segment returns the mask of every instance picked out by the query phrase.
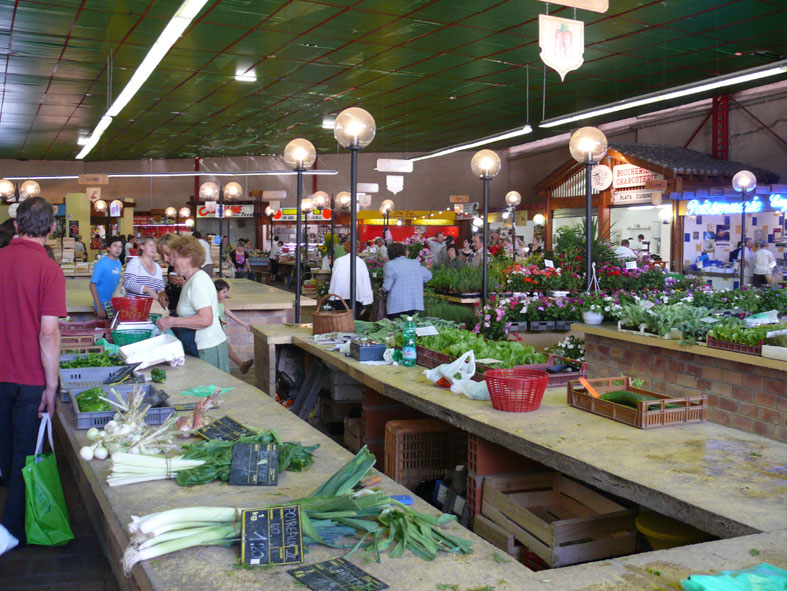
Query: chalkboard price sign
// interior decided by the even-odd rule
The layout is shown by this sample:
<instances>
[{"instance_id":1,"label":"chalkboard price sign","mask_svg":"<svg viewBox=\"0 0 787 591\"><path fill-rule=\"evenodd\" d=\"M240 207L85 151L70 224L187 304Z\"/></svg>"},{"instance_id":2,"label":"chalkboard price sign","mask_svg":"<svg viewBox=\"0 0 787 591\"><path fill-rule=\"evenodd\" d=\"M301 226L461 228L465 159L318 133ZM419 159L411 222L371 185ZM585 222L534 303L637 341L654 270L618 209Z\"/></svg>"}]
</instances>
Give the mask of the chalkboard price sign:
<instances>
[{"instance_id":1,"label":"chalkboard price sign","mask_svg":"<svg viewBox=\"0 0 787 591\"><path fill-rule=\"evenodd\" d=\"M232 460L229 481L230 485L245 485L276 486L278 478L278 445L274 444L244 443L235 443L233 447Z\"/></svg>"},{"instance_id":2,"label":"chalkboard price sign","mask_svg":"<svg viewBox=\"0 0 787 591\"><path fill-rule=\"evenodd\" d=\"M209 440L235 441L244 436L255 436L257 434L228 416L225 416L194 432L197 435Z\"/></svg>"},{"instance_id":3,"label":"chalkboard price sign","mask_svg":"<svg viewBox=\"0 0 787 591\"><path fill-rule=\"evenodd\" d=\"M343 558L339 558L297 568L288 571L294 578L314 591L381 591L390 587Z\"/></svg>"},{"instance_id":4,"label":"chalkboard price sign","mask_svg":"<svg viewBox=\"0 0 787 591\"><path fill-rule=\"evenodd\" d=\"M279 507L257 510L245 510L242 514L242 560L245 565L256 566L295 564L303 563L303 549L300 505Z\"/></svg>"}]
</instances>

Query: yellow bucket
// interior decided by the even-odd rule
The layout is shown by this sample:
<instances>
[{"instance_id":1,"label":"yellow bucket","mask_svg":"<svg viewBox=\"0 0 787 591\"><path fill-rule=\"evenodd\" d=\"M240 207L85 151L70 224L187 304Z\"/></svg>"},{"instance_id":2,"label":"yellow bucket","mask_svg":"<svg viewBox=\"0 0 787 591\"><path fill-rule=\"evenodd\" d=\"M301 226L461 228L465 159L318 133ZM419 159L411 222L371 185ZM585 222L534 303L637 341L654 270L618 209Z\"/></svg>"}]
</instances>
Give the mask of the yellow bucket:
<instances>
[{"instance_id":1,"label":"yellow bucket","mask_svg":"<svg viewBox=\"0 0 787 591\"><path fill-rule=\"evenodd\" d=\"M636 527L647 539L653 550L658 550L699 543L713 539L710 535L700 530L671 518L654 512L645 512L638 515L636 519Z\"/></svg>"}]
</instances>

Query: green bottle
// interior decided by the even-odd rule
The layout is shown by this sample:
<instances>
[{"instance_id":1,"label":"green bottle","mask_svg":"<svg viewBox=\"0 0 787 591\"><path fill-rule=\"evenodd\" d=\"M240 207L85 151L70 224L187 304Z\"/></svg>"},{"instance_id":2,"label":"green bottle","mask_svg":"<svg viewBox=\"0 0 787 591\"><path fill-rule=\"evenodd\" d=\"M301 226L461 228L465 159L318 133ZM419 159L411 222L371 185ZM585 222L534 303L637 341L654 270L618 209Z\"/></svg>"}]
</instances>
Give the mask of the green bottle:
<instances>
[{"instance_id":1,"label":"green bottle","mask_svg":"<svg viewBox=\"0 0 787 591\"><path fill-rule=\"evenodd\" d=\"M402 365L408 367L412 367L416 365L417 356L416 347L416 328L414 323L412 317L408 316L403 332L403 339L402 352L403 358Z\"/></svg>"}]
</instances>

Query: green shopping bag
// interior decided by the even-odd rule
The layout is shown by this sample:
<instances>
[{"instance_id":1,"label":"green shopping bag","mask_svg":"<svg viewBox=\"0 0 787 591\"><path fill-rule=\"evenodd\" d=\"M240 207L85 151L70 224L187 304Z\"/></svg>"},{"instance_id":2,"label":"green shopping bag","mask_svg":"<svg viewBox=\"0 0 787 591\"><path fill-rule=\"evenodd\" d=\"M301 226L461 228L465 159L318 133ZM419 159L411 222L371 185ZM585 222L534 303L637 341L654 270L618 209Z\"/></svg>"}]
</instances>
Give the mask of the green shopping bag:
<instances>
[{"instance_id":1,"label":"green shopping bag","mask_svg":"<svg viewBox=\"0 0 787 591\"><path fill-rule=\"evenodd\" d=\"M52 439L52 430L51 419L47 413L43 413L38 435L35 454L26 458L26 464L22 469L26 492L25 532L29 544L52 546L63 545L75 537L70 528L66 503L57 468ZM46 430L52 453L43 454L44 436Z\"/></svg>"}]
</instances>

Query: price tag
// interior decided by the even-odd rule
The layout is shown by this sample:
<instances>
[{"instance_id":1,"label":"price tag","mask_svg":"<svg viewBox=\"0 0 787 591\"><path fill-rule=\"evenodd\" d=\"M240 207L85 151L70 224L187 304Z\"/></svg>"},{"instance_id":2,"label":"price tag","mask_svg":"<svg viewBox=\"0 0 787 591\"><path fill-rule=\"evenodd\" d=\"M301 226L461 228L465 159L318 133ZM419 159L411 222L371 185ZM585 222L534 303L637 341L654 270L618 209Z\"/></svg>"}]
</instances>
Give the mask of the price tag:
<instances>
[{"instance_id":1,"label":"price tag","mask_svg":"<svg viewBox=\"0 0 787 591\"><path fill-rule=\"evenodd\" d=\"M331 560L290 570L287 572L294 578L314 591L381 591L389 588L389 586L342 558Z\"/></svg>"},{"instance_id":2,"label":"price tag","mask_svg":"<svg viewBox=\"0 0 787 591\"><path fill-rule=\"evenodd\" d=\"M209 440L235 441L244 436L253 436L257 434L250 430L230 417L226 416L213 422L209 425L194 432L194 434Z\"/></svg>"},{"instance_id":3,"label":"price tag","mask_svg":"<svg viewBox=\"0 0 787 591\"><path fill-rule=\"evenodd\" d=\"M552 260L546 259L544 261L545 268L554 268L554 264Z\"/></svg>"},{"instance_id":4,"label":"price tag","mask_svg":"<svg viewBox=\"0 0 787 591\"><path fill-rule=\"evenodd\" d=\"M229 479L229 485L277 486L278 477L278 444L255 444L235 443L233 447L232 460Z\"/></svg>"},{"instance_id":5,"label":"price tag","mask_svg":"<svg viewBox=\"0 0 787 591\"><path fill-rule=\"evenodd\" d=\"M636 261L626 261L625 265L627 270L636 269L637 269L637 265Z\"/></svg>"},{"instance_id":6,"label":"price tag","mask_svg":"<svg viewBox=\"0 0 787 591\"><path fill-rule=\"evenodd\" d=\"M303 549L300 505L286 507L275 507L258 510L243 510L242 515L242 563L250 566L257 566L295 564L303 562Z\"/></svg>"},{"instance_id":7,"label":"price tag","mask_svg":"<svg viewBox=\"0 0 787 591\"><path fill-rule=\"evenodd\" d=\"M438 330L432 325L430 326L420 327L416 327L416 336L420 337L429 336L439 335Z\"/></svg>"}]
</instances>

